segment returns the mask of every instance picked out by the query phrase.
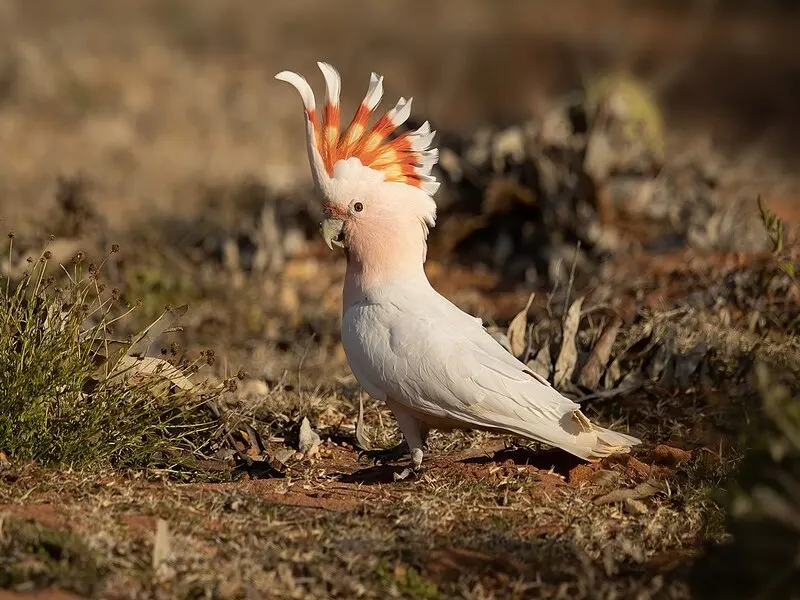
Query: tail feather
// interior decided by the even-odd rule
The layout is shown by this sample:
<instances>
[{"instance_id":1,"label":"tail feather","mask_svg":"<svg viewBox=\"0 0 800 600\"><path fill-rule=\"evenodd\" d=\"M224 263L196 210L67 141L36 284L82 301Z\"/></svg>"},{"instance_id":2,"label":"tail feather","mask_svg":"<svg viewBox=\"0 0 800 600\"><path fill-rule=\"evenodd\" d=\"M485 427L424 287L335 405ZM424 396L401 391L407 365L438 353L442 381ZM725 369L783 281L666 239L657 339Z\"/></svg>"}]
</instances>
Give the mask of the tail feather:
<instances>
[{"instance_id":1,"label":"tail feather","mask_svg":"<svg viewBox=\"0 0 800 600\"><path fill-rule=\"evenodd\" d=\"M546 420L510 419L495 416L489 419L469 419L468 421L472 426L493 431L515 434L559 448L582 459L594 462L611 455L629 453L632 446L642 443L638 438L595 425L578 409L571 409L559 419Z\"/></svg>"},{"instance_id":2,"label":"tail feather","mask_svg":"<svg viewBox=\"0 0 800 600\"><path fill-rule=\"evenodd\" d=\"M575 410L563 416L561 425L574 436L572 443L558 444L562 449L586 460L595 461L611 455L630 452L631 447L640 444L641 440L633 436L613 431L596 425L590 422L580 410Z\"/></svg>"}]
</instances>

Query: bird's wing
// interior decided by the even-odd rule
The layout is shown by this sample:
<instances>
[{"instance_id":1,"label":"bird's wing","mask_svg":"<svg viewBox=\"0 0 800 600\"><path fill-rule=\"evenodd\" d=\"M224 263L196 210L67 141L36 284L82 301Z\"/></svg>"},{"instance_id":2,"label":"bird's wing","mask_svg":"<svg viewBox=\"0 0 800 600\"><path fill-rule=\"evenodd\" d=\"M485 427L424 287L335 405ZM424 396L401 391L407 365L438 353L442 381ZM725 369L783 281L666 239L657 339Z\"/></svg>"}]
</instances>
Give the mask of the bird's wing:
<instances>
[{"instance_id":1,"label":"bird's wing","mask_svg":"<svg viewBox=\"0 0 800 600\"><path fill-rule=\"evenodd\" d=\"M456 309L457 313L430 295L420 299L412 293L392 300L355 306L348 310L343 323L343 339L351 366L358 379L371 395L382 398L390 397L417 412L478 427L503 429L561 447L574 441L575 433L566 421L579 408L509 354L470 316Z\"/></svg>"}]
</instances>

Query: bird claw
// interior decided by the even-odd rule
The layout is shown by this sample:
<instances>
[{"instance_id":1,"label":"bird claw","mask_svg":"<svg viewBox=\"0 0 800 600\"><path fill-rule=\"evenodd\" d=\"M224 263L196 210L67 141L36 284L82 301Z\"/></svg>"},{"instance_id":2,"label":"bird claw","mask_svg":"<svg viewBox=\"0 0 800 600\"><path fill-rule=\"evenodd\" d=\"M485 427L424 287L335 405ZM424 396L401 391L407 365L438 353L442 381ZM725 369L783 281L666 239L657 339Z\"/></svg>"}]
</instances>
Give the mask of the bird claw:
<instances>
[{"instance_id":1,"label":"bird claw","mask_svg":"<svg viewBox=\"0 0 800 600\"><path fill-rule=\"evenodd\" d=\"M393 473L393 481L396 482L415 479L420 478L423 472L422 468L414 469L406 467L402 471Z\"/></svg>"},{"instance_id":2,"label":"bird claw","mask_svg":"<svg viewBox=\"0 0 800 600\"><path fill-rule=\"evenodd\" d=\"M358 457L359 463L363 459L372 460L376 465L399 460L408 455L409 451L408 446L405 442L401 442L400 444L388 449L363 450L359 452Z\"/></svg>"}]
</instances>

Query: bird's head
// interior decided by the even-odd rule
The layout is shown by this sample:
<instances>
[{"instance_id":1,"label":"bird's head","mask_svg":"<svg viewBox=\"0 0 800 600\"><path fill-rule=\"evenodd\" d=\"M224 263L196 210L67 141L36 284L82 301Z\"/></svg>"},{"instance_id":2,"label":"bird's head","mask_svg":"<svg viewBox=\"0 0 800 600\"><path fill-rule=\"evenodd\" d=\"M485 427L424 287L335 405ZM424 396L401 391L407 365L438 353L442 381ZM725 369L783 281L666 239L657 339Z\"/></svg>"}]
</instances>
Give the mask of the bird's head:
<instances>
[{"instance_id":1,"label":"bird's head","mask_svg":"<svg viewBox=\"0 0 800 600\"><path fill-rule=\"evenodd\" d=\"M412 100L401 98L395 106L371 125L369 121L383 94L383 78L372 72L367 93L348 128L340 132L339 113L340 77L337 71L328 63L318 63L326 84L327 95L321 121L317 122L317 111L313 92L307 81L295 72L284 71L275 77L294 86L300 94L305 108L307 149L315 186L323 202L324 219L320 226L321 232L329 248L337 245L360 254L379 247L392 238L412 234L418 237L421 225L423 256L428 229L435 224L436 206L432 196L440 185L430 173L438 158L438 150L429 147L434 134L427 121L416 130L395 134L395 130L409 119Z\"/></svg>"}]
</instances>

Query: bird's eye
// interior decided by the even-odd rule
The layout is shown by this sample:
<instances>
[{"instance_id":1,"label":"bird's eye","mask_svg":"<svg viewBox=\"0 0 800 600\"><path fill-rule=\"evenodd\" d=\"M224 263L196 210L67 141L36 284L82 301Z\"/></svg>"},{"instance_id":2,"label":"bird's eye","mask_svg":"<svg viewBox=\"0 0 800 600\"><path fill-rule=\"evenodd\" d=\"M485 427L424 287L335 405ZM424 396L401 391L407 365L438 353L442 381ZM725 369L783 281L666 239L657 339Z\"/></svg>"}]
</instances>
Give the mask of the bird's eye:
<instances>
[{"instance_id":1,"label":"bird's eye","mask_svg":"<svg viewBox=\"0 0 800 600\"><path fill-rule=\"evenodd\" d=\"M362 202L355 202L353 205L353 209L355 212L359 212L363 211L364 207Z\"/></svg>"}]
</instances>

